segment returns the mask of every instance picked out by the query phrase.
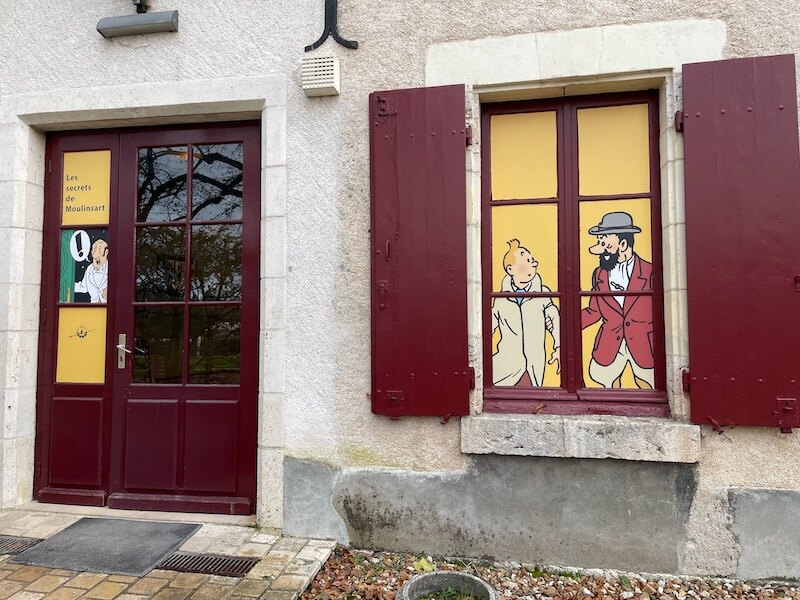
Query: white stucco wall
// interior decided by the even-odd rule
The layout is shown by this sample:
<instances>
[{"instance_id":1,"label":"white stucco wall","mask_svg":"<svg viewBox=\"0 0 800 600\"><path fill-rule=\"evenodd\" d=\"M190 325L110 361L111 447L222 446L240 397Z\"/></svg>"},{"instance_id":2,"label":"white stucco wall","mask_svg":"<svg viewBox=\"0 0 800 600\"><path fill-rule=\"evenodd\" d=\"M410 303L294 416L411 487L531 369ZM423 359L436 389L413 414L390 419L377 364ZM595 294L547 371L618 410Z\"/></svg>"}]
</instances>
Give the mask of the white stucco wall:
<instances>
[{"instance_id":1,"label":"white stucco wall","mask_svg":"<svg viewBox=\"0 0 800 600\"><path fill-rule=\"evenodd\" d=\"M0 395L2 399L2 504L9 507L30 498L34 430L34 406L43 169L42 137L28 126L59 129L57 117L22 124L8 108L19 105L19 95L56 94L87 112L64 114L64 128L100 124L105 116L140 124L150 114L133 103L124 111L125 92L140 84L181 82L281 75L285 80L285 137L269 138L271 123L265 123L265 143L277 143L278 163L264 166L265 189L281 191L264 197L264 238L284 241L264 248L272 252L264 266L265 314L262 433L263 468L275 474L282 454L348 466L441 471L462 469L470 459L462 453L457 419L442 427L437 419L406 419L396 422L371 415L369 399L369 192L367 94L373 90L416 86L468 77L468 48L498 51L490 81L474 78L466 83L491 87L513 82L518 89L565 77L591 83L593 72L615 73L676 67L686 48L715 46L724 57L792 53L800 48L800 3L755 0L702 0L688 4L653 0L583 0L578 3L471 0L456 3L444 0L340 1L340 32L362 44L353 52L328 41L317 53L332 53L342 58L342 96L308 100L299 88L299 67L305 45L315 41L322 29L323 0L218 0L214 2L154 0L154 10L180 9L180 33L105 40L93 30L99 18L133 12L128 0L97 0L79 4L54 0L23 2L0 0L0 183L0 246L10 250L0 269ZM683 565L688 572L734 573L735 541L723 518L729 486L800 488L800 435L782 436L771 430L739 429L720 437L704 428L700 452L698 497L693 507ZM645 24L649 34L639 39L662 57L657 64L639 62L643 46L623 44L625 25ZM678 304L668 321L674 338L685 340L685 319L680 307L681 274L665 268ZM260 494L270 497L270 523L279 523L280 477L264 478ZM680 253L681 199L674 199L671 219L674 257ZM164 92L157 103L192 104L192 86ZM119 86L116 112L106 115L97 88ZM672 377L673 407L685 419L686 406ZM672 353L673 374L687 360L685 346ZM671 37L665 21L696 23ZM681 189L680 171L668 171L667 190ZM189 108L184 118L166 109L167 122L193 118ZM270 169L286 163L284 176ZM221 106L218 119L233 115ZM682 159L675 147L666 154Z\"/></svg>"}]
</instances>

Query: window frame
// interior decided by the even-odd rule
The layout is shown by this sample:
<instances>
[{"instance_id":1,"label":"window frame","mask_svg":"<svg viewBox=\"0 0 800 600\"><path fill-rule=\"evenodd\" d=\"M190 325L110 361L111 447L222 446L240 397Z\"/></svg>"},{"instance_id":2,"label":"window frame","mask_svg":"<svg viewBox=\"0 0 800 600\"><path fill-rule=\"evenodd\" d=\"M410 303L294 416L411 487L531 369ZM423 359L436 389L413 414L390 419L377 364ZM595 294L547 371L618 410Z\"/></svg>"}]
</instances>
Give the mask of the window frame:
<instances>
[{"instance_id":1,"label":"window frame","mask_svg":"<svg viewBox=\"0 0 800 600\"><path fill-rule=\"evenodd\" d=\"M666 360L662 244L658 89L644 91L553 98L540 100L485 104L481 105L481 270L482 280L481 291L484 389L483 394L483 411L500 413L589 414L666 417L670 414L666 390ZM600 389L583 387L580 316L582 294L580 288L580 263L581 249L579 243L579 210L581 201L621 200L649 198L651 211L653 334L654 338L655 386L654 390ZM492 382L492 300L496 294L492 289L492 206L555 203L558 207L558 291L548 295L558 299L561 316L561 358L562 388L520 388L493 386ZM578 138L577 113L579 109L629 105L647 103L649 121L650 193L580 196L578 186ZM556 111L558 183L557 197L549 199L525 199L492 201L491 170L491 118L496 115Z\"/></svg>"}]
</instances>

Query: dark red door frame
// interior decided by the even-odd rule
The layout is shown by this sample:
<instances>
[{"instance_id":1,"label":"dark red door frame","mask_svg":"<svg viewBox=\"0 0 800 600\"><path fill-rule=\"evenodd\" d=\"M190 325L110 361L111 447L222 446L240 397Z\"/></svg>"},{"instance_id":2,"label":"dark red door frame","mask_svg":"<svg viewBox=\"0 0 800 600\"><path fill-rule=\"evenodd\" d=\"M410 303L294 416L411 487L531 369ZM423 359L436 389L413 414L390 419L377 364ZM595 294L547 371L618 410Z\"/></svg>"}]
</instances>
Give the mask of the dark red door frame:
<instances>
[{"instance_id":1,"label":"dark red door frame","mask_svg":"<svg viewBox=\"0 0 800 600\"><path fill-rule=\"evenodd\" d=\"M656 90L558 99L491 104L482 106L482 279L484 394L484 411L499 412L570 414L609 414L636 416L669 416L666 394L661 226L658 98ZM548 294L561 300L562 325L561 332L562 388L498 388L491 384L492 361L491 326L492 305L491 222L492 196L491 189L491 117L495 115L543 111L557 111L558 193L557 198L496 202L500 206L518 204L557 203L559 208L559 292ZM580 257L583 250L574 242L568 248L567 239L577 240L580 201L625 199L629 198L651 198L651 230L653 249L653 305L656 390L610 390L587 388L583 386L582 346L580 322ZM577 113L578 109L647 103L649 108L650 194L599 196L580 196L577 188L578 152Z\"/></svg>"},{"instance_id":2,"label":"dark red door frame","mask_svg":"<svg viewBox=\"0 0 800 600\"><path fill-rule=\"evenodd\" d=\"M109 491L117 495L116 507L130 508L249 514L255 507L257 423L260 235L260 123L239 123L197 127L155 128L98 132L53 134L49 137L47 151L48 171L45 184L45 210L37 401L37 433L34 490L40 500L75 504L104 505ZM116 341L118 333L128 333L129 347L134 339L132 302L135 283L133 225L136 205L138 146L201 144L239 142L244 143L242 269L241 385L237 386L197 385L184 386L184 400L191 399L197 403L238 402L236 444L236 490L224 495L174 489L167 493L150 493L146 490L126 490L124 484L124 455L127 412L125 406L130 390L131 359L124 371L117 369ZM106 346L106 383L101 386L54 384L57 329L60 230L77 227L60 227L60 211L63 151L112 149L111 206L108 232L111 249ZM51 480L51 454L66 450L54 447L51 423L54 396L98 401L102 422L102 434L97 457L83 457L78 463L96 459L99 473L93 485L66 483L56 486ZM156 386L148 386L140 394L157 398L165 395ZM81 418L81 411L75 411L75 419Z\"/></svg>"}]
</instances>

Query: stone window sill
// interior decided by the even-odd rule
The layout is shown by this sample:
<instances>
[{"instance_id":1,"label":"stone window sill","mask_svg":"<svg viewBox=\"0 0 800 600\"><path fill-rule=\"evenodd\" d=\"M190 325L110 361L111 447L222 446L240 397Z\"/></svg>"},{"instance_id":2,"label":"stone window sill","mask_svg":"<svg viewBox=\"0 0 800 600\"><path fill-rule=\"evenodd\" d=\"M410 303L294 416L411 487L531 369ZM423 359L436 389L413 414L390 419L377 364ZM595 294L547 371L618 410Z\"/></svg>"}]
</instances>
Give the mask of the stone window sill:
<instances>
[{"instance_id":1,"label":"stone window sill","mask_svg":"<svg viewBox=\"0 0 800 600\"><path fill-rule=\"evenodd\" d=\"M608 416L577 416L494 414L484 414L463 418L461 422L461 451L466 454L487 454L571 458L611 459L679 463L697 463L700 457L700 426L675 422L667 419Z\"/></svg>"}]
</instances>

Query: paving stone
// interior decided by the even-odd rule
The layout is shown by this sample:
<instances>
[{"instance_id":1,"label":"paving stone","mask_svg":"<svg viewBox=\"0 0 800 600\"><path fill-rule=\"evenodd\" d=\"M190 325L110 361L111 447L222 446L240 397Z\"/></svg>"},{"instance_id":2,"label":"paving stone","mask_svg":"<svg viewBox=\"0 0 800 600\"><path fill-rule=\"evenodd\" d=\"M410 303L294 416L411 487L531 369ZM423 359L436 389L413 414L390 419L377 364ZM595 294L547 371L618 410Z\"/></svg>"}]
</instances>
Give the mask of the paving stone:
<instances>
[{"instance_id":1,"label":"paving stone","mask_svg":"<svg viewBox=\"0 0 800 600\"><path fill-rule=\"evenodd\" d=\"M3 569L1 569L0 572L0 580L4 579L9 575L14 572L14 571Z\"/></svg>"},{"instance_id":2,"label":"paving stone","mask_svg":"<svg viewBox=\"0 0 800 600\"><path fill-rule=\"evenodd\" d=\"M271 587L272 590L284 591L282 590L291 591L299 591L304 589L309 581L309 578L305 576L293 575L280 575L274 582Z\"/></svg>"},{"instance_id":3,"label":"paving stone","mask_svg":"<svg viewBox=\"0 0 800 600\"><path fill-rule=\"evenodd\" d=\"M5 555L5 559L2 563L2 568L5 570L10 570L14 571L19 570L24 567L24 565L13 563L7 562L10 557Z\"/></svg>"},{"instance_id":4,"label":"paving stone","mask_svg":"<svg viewBox=\"0 0 800 600\"><path fill-rule=\"evenodd\" d=\"M285 568L285 572L288 574L304 575L309 577L314 576L321 566L320 561L312 561L295 559Z\"/></svg>"},{"instance_id":5,"label":"paving stone","mask_svg":"<svg viewBox=\"0 0 800 600\"><path fill-rule=\"evenodd\" d=\"M178 588L165 588L153 597L153 600L183 600L186 598L192 593L192 589Z\"/></svg>"},{"instance_id":6,"label":"paving stone","mask_svg":"<svg viewBox=\"0 0 800 600\"><path fill-rule=\"evenodd\" d=\"M106 576L106 574L89 573L82 573L78 575L64 584L67 587L73 587L87 590L93 588L103 580Z\"/></svg>"},{"instance_id":7,"label":"paving stone","mask_svg":"<svg viewBox=\"0 0 800 600\"><path fill-rule=\"evenodd\" d=\"M299 595L293 592L281 591L269 591L264 594L260 600L294 600Z\"/></svg>"},{"instance_id":8,"label":"paving stone","mask_svg":"<svg viewBox=\"0 0 800 600\"><path fill-rule=\"evenodd\" d=\"M242 579L235 577L230 577L224 576L214 575L210 577L209 582L219 584L232 586L238 583Z\"/></svg>"},{"instance_id":9,"label":"paving stone","mask_svg":"<svg viewBox=\"0 0 800 600\"><path fill-rule=\"evenodd\" d=\"M170 580L174 578L177 574L177 572L157 569L155 569L148 573L148 577L152 577L165 579Z\"/></svg>"},{"instance_id":10,"label":"paving stone","mask_svg":"<svg viewBox=\"0 0 800 600\"><path fill-rule=\"evenodd\" d=\"M242 545L238 550L238 555L243 556L257 557L260 558L265 556L270 550L272 545L249 542Z\"/></svg>"},{"instance_id":11,"label":"paving stone","mask_svg":"<svg viewBox=\"0 0 800 600\"><path fill-rule=\"evenodd\" d=\"M45 596L44 600L74 600L84 593L85 590L78 588L71 588L63 587Z\"/></svg>"},{"instance_id":12,"label":"paving stone","mask_svg":"<svg viewBox=\"0 0 800 600\"><path fill-rule=\"evenodd\" d=\"M251 579L247 579L242 581L233 588L233 595L252 597L259 597L267 589L269 582L261 580Z\"/></svg>"},{"instance_id":13,"label":"paving stone","mask_svg":"<svg viewBox=\"0 0 800 600\"><path fill-rule=\"evenodd\" d=\"M207 583L202 586L191 596L191 600L216 600L226 598L229 596L232 590L232 586L221 584Z\"/></svg>"},{"instance_id":14,"label":"paving stone","mask_svg":"<svg viewBox=\"0 0 800 600\"><path fill-rule=\"evenodd\" d=\"M272 545L276 543L280 538L279 536L258 532L251 537L251 541L255 543L260 543Z\"/></svg>"},{"instance_id":15,"label":"paving stone","mask_svg":"<svg viewBox=\"0 0 800 600\"><path fill-rule=\"evenodd\" d=\"M154 595L155 594L168 584L168 580L162 578L158 578L147 576L147 577L140 579L129 588L128 592L132 594Z\"/></svg>"},{"instance_id":16,"label":"paving stone","mask_svg":"<svg viewBox=\"0 0 800 600\"><path fill-rule=\"evenodd\" d=\"M46 575L41 577L26 587L26 591L48 593L53 591L67 581L70 578L62 576Z\"/></svg>"},{"instance_id":17,"label":"paving stone","mask_svg":"<svg viewBox=\"0 0 800 600\"><path fill-rule=\"evenodd\" d=\"M130 584L136 582L139 578L135 577L118 575L113 575L108 577L108 581L119 583L125 583Z\"/></svg>"},{"instance_id":18,"label":"paving stone","mask_svg":"<svg viewBox=\"0 0 800 600\"><path fill-rule=\"evenodd\" d=\"M291 551L297 552L307 545L308 540L303 538L283 538L274 544L274 550Z\"/></svg>"},{"instance_id":19,"label":"paving stone","mask_svg":"<svg viewBox=\"0 0 800 600\"><path fill-rule=\"evenodd\" d=\"M86 593L84 597L100 600L111 600L119 595L128 588L127 584L121 583L116 583L108 581L104 581Z\"/></svg>"},{"instance_id":20,"label":"paving stone","mask_svg":"<svg viewBox=\"0 0 800 600\"><path fill-rule=\"evenodd\" d=\"M271 578L275 578L281 574L285 568L283 564L277 564L261 561L256 565L247 573L246 578L250 579L255 578L255 579L267 577Z\"/></svg>"},{"instance_id":21,"label":"paving stone","mask_svg":"<svg viewBox=\"0 0 800 600\"><path fill-rule=\"evenodd\" d=\"M337 545L335 541L327 540L308 540L308 546L321 547L319 548L333 549Z\"/></svg>"},{"instance_id":22,"label":"paving stone","mask_svg":"<svg viewBox=\"0 0 800 600\"><path fill-rule=\"evenodd\" d=\"M274 564L279 564L286 565L296 556L297 552L282 551L276 550L272 550L262 559L266 562Z\"/></svg>"},{"instance_id":23,"label":"paving stone","mask_svg":"<svg viewBox=\"0 0 800 600\"><path fill-rule=\"evenodd\" d=\"M331 553L331 549L307 546L297 554L296 559L304 559L325 562Z\"/></svg>"},{"instance_id":24,"label":"paving stone","mask_svg":"<svg viewBox=\"0 0 800 600\"><path fill-rule=\"evenodd\" d=\"M5 581L0 581L0 599L6 599L22 589L22 584L16 582L4 580Z\"/></svg>"},{"instance_id":25,"label":"paving stone","mask_svg":"<svg viewBox=\"0 0 800 600\"><path fill-rule=\"evenodd\" d=\"M209 576L208 575L191 573L180 573L170 582L169 586L172 587L190 589L195 589L207 581Z\"/></svg>"},{"instance_id":26,"label":"paving stone","mask_svg":"<svg viewBox=\"0 0 800 600\"><path fill-rule=\"evenodd\" d=\"M47 573L50 575L60 576L73 577L79 574L78 572L69 570L57 569L52 569Z\"/></svg>"},{"instance_id":27,"label":"paving stone","mask_svg":"<svg viewBox=\"0 0 800 600\"><path fill-rule=\"evenodd\" d=\"M32 592L25 591L20 591L9 597L9 600L41 600L45 594Z\"/></svg>"},{"instance_id":28,"label":"paving stone","mask_svg":"<svg viewBox=\"0 0 800 600\"><path fill-rule=\"evenodd\" d=\"M151 597L146 596L130 594L125 594L118 596L116 600L147 600Z\"/></svg>"},{"instance_id":29,"label":"paving stone","mask_svg":"<svg viewBox=\"0 0 800 600\"><path fill-rule=\"evenodd\" d=\"M7 576L7 579L19 582L30 583L47 574L47 570L41 567L31 566L24 566L24 567Z\"/></svg>"}]
</instances>

